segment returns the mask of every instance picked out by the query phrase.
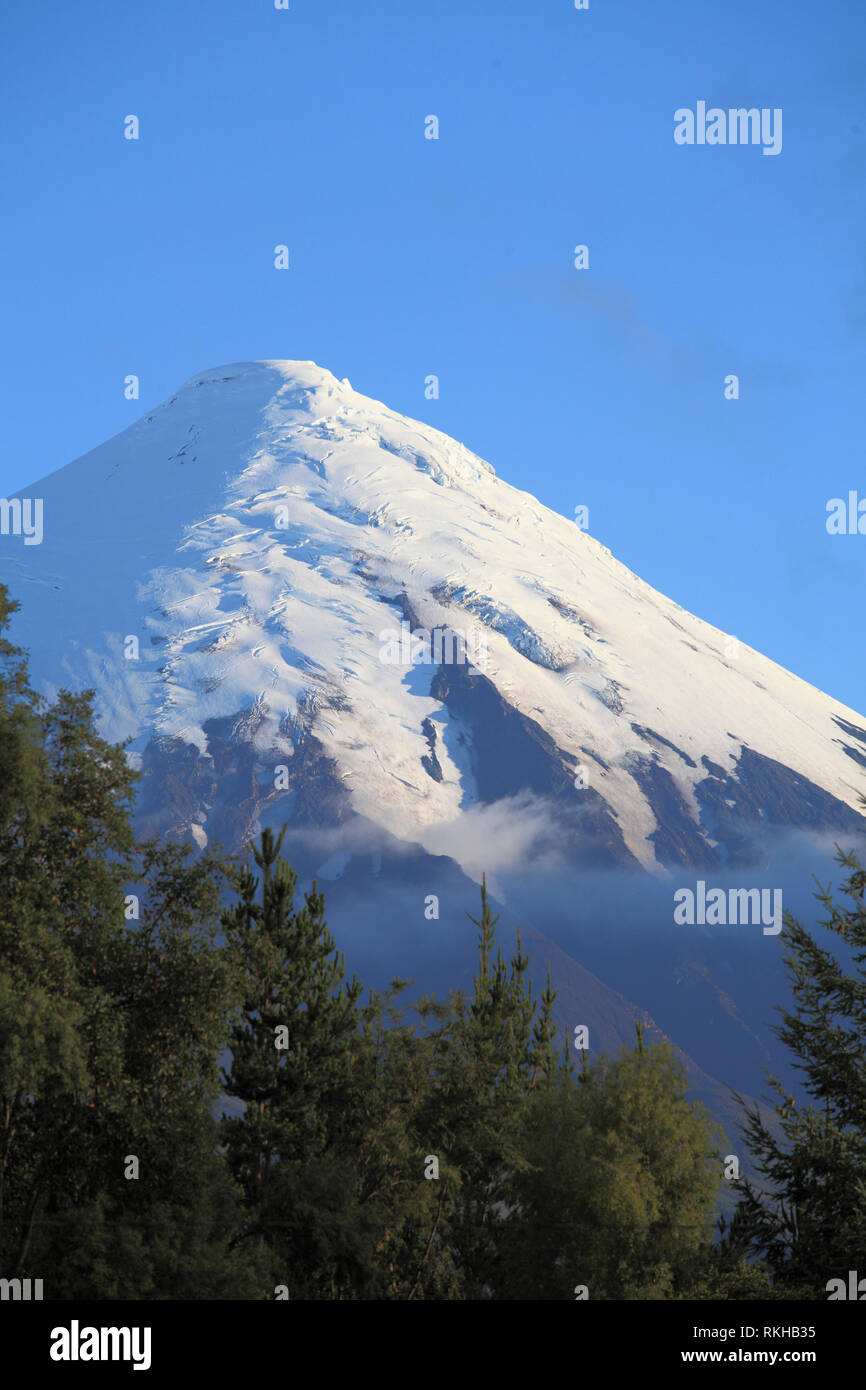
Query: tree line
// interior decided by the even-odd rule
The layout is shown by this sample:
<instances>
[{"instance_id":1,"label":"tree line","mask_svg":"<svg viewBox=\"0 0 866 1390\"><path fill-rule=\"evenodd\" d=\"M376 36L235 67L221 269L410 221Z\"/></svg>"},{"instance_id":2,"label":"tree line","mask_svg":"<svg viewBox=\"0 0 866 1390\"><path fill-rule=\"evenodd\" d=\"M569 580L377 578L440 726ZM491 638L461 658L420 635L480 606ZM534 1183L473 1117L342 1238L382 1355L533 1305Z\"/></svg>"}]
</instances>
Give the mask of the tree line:
<instances>
[{"instance_id":1,"label":"tree line","mask_svg":"<svg viewBox=\"0 0 866 1390\"><path fill-rule=\"evenodd\" d=\"M826 930L846 941L850 973L797 922L787 918L783 938L794 1003L777 1030L804 1075L805 1102L776 1087L776 1119L744 1110L743 1129L759 1180L735 1182L738 1200L732 1221L718 1221L722 1135L688 1094L686 1076L667 1045L647 1046L639 1023L634 1046L578 1064L557 1047L550 979L536 996L521 941L504 960L485 884L477 919L478 965L473 990L406 1002L407 980L368 992L346 971L316 886L298 902L298 877L281 853L282 836L266 829L241 862L210 848L194 857L186 845L134 838L135 771L95 730L91 692L43 702L30 687L26 656L6 635L17 605L0 586L0 1279L41 1279L50 1299L679 1299L826 1298L826 1281L866 1267L866 912L862 903L866 874L853 854L839 856L850 872L841 907L825 891Z\"/></svg>"}]
</instances>

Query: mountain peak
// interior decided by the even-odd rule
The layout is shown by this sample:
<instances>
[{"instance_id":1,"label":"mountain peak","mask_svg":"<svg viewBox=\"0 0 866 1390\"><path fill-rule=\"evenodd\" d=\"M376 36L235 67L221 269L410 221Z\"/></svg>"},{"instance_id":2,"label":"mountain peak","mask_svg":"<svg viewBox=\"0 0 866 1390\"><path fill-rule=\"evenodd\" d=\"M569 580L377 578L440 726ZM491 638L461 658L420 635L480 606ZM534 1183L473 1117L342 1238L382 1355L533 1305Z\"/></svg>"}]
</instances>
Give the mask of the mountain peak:
<instances>
[{"instance_id":1,"label":"mountain peak","mask_svg":"<svg viewBox=\"0 0 866 1390\"><path fill-rule=\"evenodd\" d=\"M526 796L552 804L568 853L661 869L674 863L720 862L743 851L742 824L853 825L866 739L862 718L655 592L578 526L497 477L490 465L435 428L392 411L311 361L268 360L215 367L191 377L175 395L114 438L27 491L44 499L44 542L25 548L17 536L2 537L0 578L23 604L15 639L30 647L34 680L45 689L95 687L102 730L155 768L171 747L188 793L168 829L197 838L242 839L267 817L360 817L388 834L470 862L472 817L482 808Z\"/></svg>"},{"instance_id":2,"label":"mountain peak","mask_svg":"<svg viewBox=\"0 0 866 1390\"><path fill-rule=\"evenodd\" d=\"M348 380L339 381L330 371L311 360L261 359L212 367L196 373L180 386L179 393L207 385L222 385L232 381L242 381L251 384L257 380L261 385L276 384L276 378L281 378L284 383L315 390L352 389Z\"/></svg>"}]
</instances>

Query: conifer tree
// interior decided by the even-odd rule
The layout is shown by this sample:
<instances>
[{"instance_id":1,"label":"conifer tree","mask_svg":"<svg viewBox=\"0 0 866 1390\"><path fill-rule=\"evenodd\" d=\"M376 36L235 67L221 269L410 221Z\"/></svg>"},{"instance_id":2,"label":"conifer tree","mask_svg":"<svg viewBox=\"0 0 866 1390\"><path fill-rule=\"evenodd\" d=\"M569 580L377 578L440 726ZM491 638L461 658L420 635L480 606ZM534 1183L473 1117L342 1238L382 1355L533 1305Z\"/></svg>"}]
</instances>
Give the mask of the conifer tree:
<instances>
[{"instance_id":1,"label":"conifer tree","mask_svg":"<svg viewBox=\"0 0 866 1390\"><path fill-rule=\"evenodd\" d=\"M728 1239L732 1247L766 1259L776 1289L797 1296L826 1298L826 1284L835 1277L847 1280L850 1269L866 1273L866 927L866 872L856 854L837 849L837 862L850 872L840 889L848 904L836 904L829 886L814 894L828 914L818 925L840 941L842 959L828 946L822 945L789 913L785 913L783 930L784 958L793 997L793 1008L779 1010L783 1021L773 1030L792 1055L794 1068L801 1073L807 1101L790 1093L778 1077L770 1079L775 1098L776 1124L769 1123L758 1107L746 1109L745 1136L757 1171L765 1181L760 1186L745 1178L736 1185L740 1195Z\"/></svg>"},{"instance_id":2,"label":"conifer tree","mask_svg":"<svg viewBox=\"0 0 866 1390\"><path fill-rule=\"evenodd\" d=\"M324 899L314 884L300 909L293 907L298 875L279 855L283 836L266 829L251 849L261 880L245 865L235 877L239 900L223 919L229 956L241 988L242 1005L230 1036L231 1066L225 1076L225 1092L243 1105L243 1114L224 1115L221 1129L230 1168L242 1187L249 1216L247 1236L272 1252L275 1279L289 1287L292 1297L330 1297L361 1274L363 1237L354 1229L354 1180L350 1091L357 1051L360 981L344 982L345 964L326 925Z\"/></svg>"},{"instance_id":3,"label":"conifer tree","mask_svg":"<svg viewBox=\"0 0 866 1390\"><path fill-rule=\"evenodd\" d=\"M432 1128L430 1099L442 1054L442 1042L454 1020L452 1001L419 1001L421 1028L405 1023L405 1011L395 1004L410 982L394 979L384 994L373 990L364 1009L355 1082L353 1128L357 1135L358 1203L368 1228L376 1234L369 1248L370 1267L364 1296L405 1301L462 1298L464 1285L448 1244L443 1216L460 1189L461 1175L440 1145L441 1132Z\"/></svg>"},{"instance_id":4,"label":"conifer tree","mask_svg":"<svg viewBox=\"0 0 866 1390\"><path fill-rule=\"evenodd\" d=\"M521 1130L531 1092L553 1065L553 993L547 985L538 1019L531 982L525 978L529 963L518 931L517 948L508 967L496 942L495 929L499 918L492 913L485 876L481 884L481 918L468 917L478 930L478 969L471 998L454 990L433 1040L431 1087L417 1120L432 1149L444 1153L454 1173L437 1231L460 1279L463 1299L488 1299L500 1296L501 1249L510 1205L513 1174L527 1165L521 1149Z\"/></svg>"}]
</instances>

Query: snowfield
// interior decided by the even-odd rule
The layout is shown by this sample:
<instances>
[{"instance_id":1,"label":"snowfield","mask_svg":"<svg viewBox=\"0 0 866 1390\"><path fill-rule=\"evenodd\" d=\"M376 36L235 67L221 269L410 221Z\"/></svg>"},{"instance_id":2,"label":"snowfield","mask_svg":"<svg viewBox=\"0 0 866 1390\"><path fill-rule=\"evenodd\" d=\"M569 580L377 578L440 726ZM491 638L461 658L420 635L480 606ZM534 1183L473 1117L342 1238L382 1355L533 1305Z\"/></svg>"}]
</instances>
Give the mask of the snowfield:
<instances>
[{"instance_id":1,"label":"snowfield","mask_svg":"<svg viewBox=\"0 0 866 1390\"><path fill-rule=\"evenodd\" d=\"M735 778L744 747L774 761L856 812L863 787L863 718L642 583L591 535L497 477L491 466L434 428L397 414L310 362L269 361L221 367L192 378L171 399L103 445L24 491L44 500L44 543L25 547L21 536L0 537L0 579L23 604L11 635L30 650L34 683L44 689L95 687L102 732L141 758L154 738L175 739L211 758L214 721L231 721L232 739L247 746L264 782L312 737L336 770L350 810L402 840L434 845L438 831L487 798L473 751L478 729L459 698L444 699L439 666L383 660L387 634L409 627L475 634L486 657L469 683L488 681L500 698L557 762L576 807L589 789L604 801L632 857L658 873L658 800L637 770L651 768L655 784L674 787L697 827L701 821L699 786L709 776ZM187 827L200 845L207 841L208 810ZM512 751L506 738L498 752L506 771ZM705 818L701 832L710 848L717 843Z\"/></svg>"}]
</instances>

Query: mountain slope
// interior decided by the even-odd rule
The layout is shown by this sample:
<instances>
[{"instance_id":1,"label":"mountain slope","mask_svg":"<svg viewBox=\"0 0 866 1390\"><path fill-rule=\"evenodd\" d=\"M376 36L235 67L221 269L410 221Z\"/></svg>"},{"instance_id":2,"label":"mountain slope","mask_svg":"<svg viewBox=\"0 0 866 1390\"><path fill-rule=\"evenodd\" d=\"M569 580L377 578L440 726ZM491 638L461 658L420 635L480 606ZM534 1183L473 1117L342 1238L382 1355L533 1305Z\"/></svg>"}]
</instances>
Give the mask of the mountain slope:
<instances>
[{"instance_id":1,"label":"mountain slope","mask_svg":"<svg viewBox=\"0 0 866 1390\"><path fill-rule=\"evenodd\" d=\"M291 826L285 848L304 880L319 876L349 961L380 985L397 972L439 991L472 975L471 884L486 869L513 928L517 914L552 964L560 1027L589 1021L594 1048L629 1040L637 1011L680 1048L694 1087L733 1137L736 1119L724 1082L757 1094L765 1065L784 1066L766 1026L786 988L775 938L755 930L676 926L671 891L696 873L741 884L779 882L801 852L778 828L817 832L816 841L866 830L858 802L866 763L866 720L651 590L579 527L497 478L488 464L433 428L398 415L311 363L265 361L203 372L131 428L25 491L44 504L44 541L27 546L22 535L0 535L0 579L21 602L13 639L29 649L33 683L50 695L58 686L94 687L103 734L131 741L130 756L142 768L138 829L238 847L264 824Z\"/></svg>"},{"instance_id":2,"label":"mountain slope","mask_svg":"<svg viewBox=\"0 0 866 1390\"><path fill-rule=\"evenodd\" d=\"M0 578L23 603L17 638L30 648L37 684L96 687L103 731L113 739L129 738L146 774L142 814L150 827L238 844L263 818L332 827L355 820L478 869L460 829L476 808L503 801L528 828L520 850L594 864L644 866L749 864L767 825L858 830L866 731L862 717L682 609L631 574L594 537L496 477L489 465L435 429L398 415L309 362L235 364L193 377L175 396L119 435L26 491L44 499L44 541L36 547L13 535L0 538ZM466 646L442 653L416 642L420 664L401 663L400 628L464 634Z\"/></svg>"}]
</instances>

